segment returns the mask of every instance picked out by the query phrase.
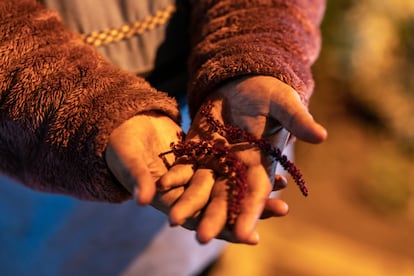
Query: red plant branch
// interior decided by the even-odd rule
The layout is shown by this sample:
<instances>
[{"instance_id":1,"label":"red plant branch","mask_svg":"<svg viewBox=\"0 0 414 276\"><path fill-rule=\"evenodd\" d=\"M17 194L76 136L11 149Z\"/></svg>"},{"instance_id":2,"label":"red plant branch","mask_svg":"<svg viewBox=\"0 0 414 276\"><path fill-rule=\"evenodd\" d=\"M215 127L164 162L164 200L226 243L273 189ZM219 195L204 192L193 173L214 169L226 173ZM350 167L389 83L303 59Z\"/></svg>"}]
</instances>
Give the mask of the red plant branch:
<instances>
[{"instance_id":1,"label":"red plant branch","mask_svg":"<svg viewBox=\"0 0 414 276\"><path fill-rule=\"evenodd\" d=\"M228 147L222 143L212 141L202 140L200 141L193 141L174 143L171 144L171 151L160 154L163 155L172 152L177 158L185 156L189 163L198 164L203 162L202 160L214 158L213 159L218 161L220 170L216 172L219 177L226 177L229 190L228 215L228 225L233 225L240 211L242 201L247 191L246 174L246 167ZM264 139L258 139L243 129L229 125L224 125L212 116L211 110L213 106L211 102L208 102L201 107L200 113L205 117L209 128L208 133L217 133L226 138L230 144L241 142L247 142L258 147L264 152L268 154L284 168L292 177L304 196L308 196L308 190L304 179L299 169L284 155L280 149L276 148L268 141Z\"/></svg>"}]
</instances>

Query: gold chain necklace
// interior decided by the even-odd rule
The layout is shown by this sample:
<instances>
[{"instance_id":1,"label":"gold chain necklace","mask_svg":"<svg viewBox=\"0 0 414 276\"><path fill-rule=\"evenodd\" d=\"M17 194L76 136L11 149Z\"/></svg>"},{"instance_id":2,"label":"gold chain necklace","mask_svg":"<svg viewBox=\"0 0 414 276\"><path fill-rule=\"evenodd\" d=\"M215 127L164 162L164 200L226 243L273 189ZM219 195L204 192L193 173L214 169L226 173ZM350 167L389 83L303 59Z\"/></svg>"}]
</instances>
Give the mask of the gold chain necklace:
<instances>
[{"instance_id":1,"label":"gold chain necklace","mask_svg":"<svg viewBox=\"0 0 414 276\"><path fill-rule=\"evenodd\" d=\"M143 19L127 24L121 26L116 28L108 28L104 30L100 31L95 31L88 34L83 35L83 38L86 43L97 47L105 45L127 39L129 39L136 35L142 35L145 31L152 30L157 27L164 24L169 20L176 9L174 5L168 5L165 9L158 11L155 15L151 15Z\"/></svg>"}]
</instances>

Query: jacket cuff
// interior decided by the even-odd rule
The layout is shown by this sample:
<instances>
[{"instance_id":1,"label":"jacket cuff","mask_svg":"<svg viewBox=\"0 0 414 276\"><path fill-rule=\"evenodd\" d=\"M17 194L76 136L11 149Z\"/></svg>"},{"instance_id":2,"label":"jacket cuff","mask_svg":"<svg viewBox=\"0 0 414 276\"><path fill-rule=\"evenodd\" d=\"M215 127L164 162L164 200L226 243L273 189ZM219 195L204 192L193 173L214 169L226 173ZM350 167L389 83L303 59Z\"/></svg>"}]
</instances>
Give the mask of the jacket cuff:
<instances>
[{"instance_id":1,"label":"jacket cuff","mask_svg":"<svg viewBox=\"0 0 414 276\"><path fill-rule=\"evenodd\" d=\"M321 43L320 38L319 24L323 14L325 1L294 1L290 0L268 1L259 0L249 1L232 0L222 1L206 1L200 0L203 4L194 4L191 16L193 29L191 33L195 35L192 40L192 51L189 62L190 82L189 94L190 112L193 117L200 106L209 93L222 83L236 77L249 74L273 76L293 87L299 94L303 102L306 106L313 91L314 85L311 71L311 67L319 53Z\"/></svg>"}]
</instances>

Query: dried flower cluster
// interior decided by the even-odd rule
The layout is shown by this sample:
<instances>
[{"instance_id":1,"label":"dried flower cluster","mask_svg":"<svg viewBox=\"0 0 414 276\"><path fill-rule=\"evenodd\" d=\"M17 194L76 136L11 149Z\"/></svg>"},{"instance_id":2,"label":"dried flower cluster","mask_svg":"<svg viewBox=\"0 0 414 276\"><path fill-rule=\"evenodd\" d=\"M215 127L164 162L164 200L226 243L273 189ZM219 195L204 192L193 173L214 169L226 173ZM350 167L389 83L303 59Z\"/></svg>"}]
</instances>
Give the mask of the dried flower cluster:
<instances>
[{"instance_id":1,"label":"dried flower cluster","mask_svg":"<svg viewBox=\"0 0 414 276\"><path fill-rule=\"evenodd\" d=\"M224 143L211 140L202 140L200 141L191 141L175 143L171 143L171 151L177 157L185 157L189 163L198 164L207 164L206 160L213 160L219 164L215 167L215 171L218 177L226 177L229 190L228 209L228 225L233 225L237 217L240 212L241 204L247 190L246 175L246 167L229 148ZM226 138L230 144L245 142L258 147L264 152L268 154L284 168L292 177L299 187L304 196L308 196L308 189L300 171L286 156L282 154L281 150L272 146L271 143L263 139L259 139L244 130L240 128L228 125L224 125L213 117L211 111L213 106L211 102L208 102L202 106L200 111L208 123L208 133L217 133Z\"/></svg>"}]
</instances>

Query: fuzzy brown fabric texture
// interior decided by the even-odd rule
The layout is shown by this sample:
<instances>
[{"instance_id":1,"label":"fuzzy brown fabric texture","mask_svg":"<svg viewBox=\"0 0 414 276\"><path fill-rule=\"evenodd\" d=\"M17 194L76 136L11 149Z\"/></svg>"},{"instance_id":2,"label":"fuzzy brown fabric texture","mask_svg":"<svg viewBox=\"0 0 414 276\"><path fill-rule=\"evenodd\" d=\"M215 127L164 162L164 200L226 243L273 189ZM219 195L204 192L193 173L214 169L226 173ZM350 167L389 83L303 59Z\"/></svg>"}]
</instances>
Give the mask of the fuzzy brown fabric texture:
<instances>
[{"instance_id":1,"label":"fuzzy brown fabric texture","mask_svg":"<svg viewBox=\"0 0 414 276\"><path fill-rule=\"evenodd\" d=\"M291 86L298 92L303 103L307 105L313 90L314 84L311 71L311 67L317 57L320 50L320 34L319 27L326 5L325 0L192 0L191 28L190 35L192 52L189 64L190 79L189 92L190 114L194 116L205 97L219 85L232 78L249 74L274 76Z\"/></svg>"},{"instance_id":2,"label":"fuzzy brown fabric texture","mask_svg":"<svg viewBox=\"0 0 414 276\"><path fill-rule=\"evenodd\" d=\"M83 44L79 36L69 31L63 26L56 13L46 9L34 0L0 0L0 171L37 190L67 194L83 199L116 202L131 197L115 180L107 168L103 155L111 131L128 119L141 112L150 111L162 112L177 121L179 116L177 106L174 100L150 87L144 80L116 68L104 60L93 48ZM325 4L323 0L194 0L190 2L192 7L190 37L192 49L189 62L190 75L189 94L190 111L193 116L205 98L215 87L234 77L250 74L275 76L295 88L306 105L313 90L311 67L318 54L320 46L319 26Z\"/></svg>"},{"instance_id":3,"label":"fuzzy brown fabric texture","mask_svg":"<svg viewBox=\"0 0 414 276\"><path fill-rule=\"evenodd\" d=\"M175 100L152 88L142 79L118 69L106 61L91 47L83 44L81 38L64 27L56 13L45 8L33 0L0 0L0 171L36 190L67 194L85 200L119 202L131 197L129 193L114 179L106 165L103 154L111 132L124 121L142 112L151 111L161 112L179 122L179 112Z\"/></svg>"}]
</instances>

